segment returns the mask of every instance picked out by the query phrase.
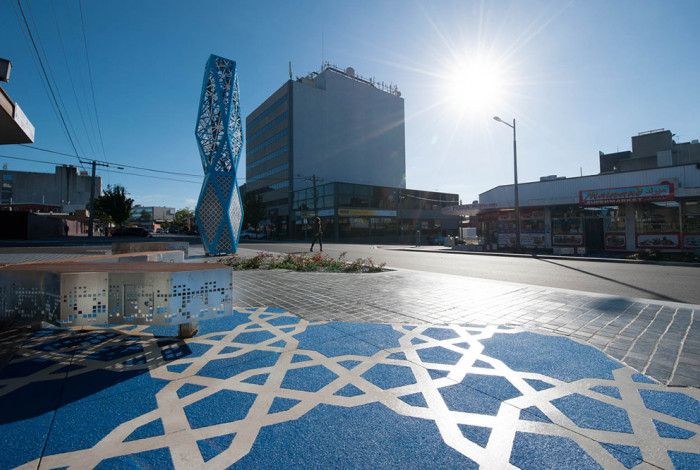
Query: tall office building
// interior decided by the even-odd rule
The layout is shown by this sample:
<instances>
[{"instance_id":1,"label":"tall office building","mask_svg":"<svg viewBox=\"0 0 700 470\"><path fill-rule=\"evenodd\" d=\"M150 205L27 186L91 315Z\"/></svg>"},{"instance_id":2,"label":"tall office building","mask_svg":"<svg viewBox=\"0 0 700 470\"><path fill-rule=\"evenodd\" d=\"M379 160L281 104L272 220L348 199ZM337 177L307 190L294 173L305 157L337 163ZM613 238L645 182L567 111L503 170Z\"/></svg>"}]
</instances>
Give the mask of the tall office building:
<instances>
[{"instance_id":1,"label":"tall office building","mask_svg":"<svg viewBox=\"0 0 700 470\"><path fill-rule=\"evenodd\" d=\"M398 188L405 188L405 148L404 101L396 87L390 86L357 76L351 67L344 70L326 64L320 73L311 73L305 77L287 81L246 118L246 191L261 194L266 207L269 221L283 233L291 233L291 217L294 191L310 187L314 175L319 183L341 182Z\"/></svg>"}]
</instances>

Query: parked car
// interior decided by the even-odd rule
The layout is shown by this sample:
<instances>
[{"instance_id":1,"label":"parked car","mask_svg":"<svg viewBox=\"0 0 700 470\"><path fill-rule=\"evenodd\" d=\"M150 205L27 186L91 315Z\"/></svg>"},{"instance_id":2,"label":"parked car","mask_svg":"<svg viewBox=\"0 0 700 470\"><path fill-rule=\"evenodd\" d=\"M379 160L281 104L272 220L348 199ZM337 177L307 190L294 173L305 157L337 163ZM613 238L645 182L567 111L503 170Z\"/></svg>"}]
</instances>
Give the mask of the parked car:
<instances>
[{"instance_id":1,"label":"parked car","mask_svg":"<svg viewBox=\"0 0 700 470\"><path fill-rule=\"evenodd\" d=\"M140 227L122 227L113 231L112 234L113 237L146 237L150 236L149 231L144 228Z\"/></svg>"},{"instance_id":2,"label":"parked car","mask_svg":"<svg viewBox=\"0 0 700 470\"><path fill-rule=\"evenodd\" d=\"M251 229L247 229L243 231L242 230L240 237L242 239L262 239L266 236L264 232L257 232Z\"/></svg>"}]
</instances>

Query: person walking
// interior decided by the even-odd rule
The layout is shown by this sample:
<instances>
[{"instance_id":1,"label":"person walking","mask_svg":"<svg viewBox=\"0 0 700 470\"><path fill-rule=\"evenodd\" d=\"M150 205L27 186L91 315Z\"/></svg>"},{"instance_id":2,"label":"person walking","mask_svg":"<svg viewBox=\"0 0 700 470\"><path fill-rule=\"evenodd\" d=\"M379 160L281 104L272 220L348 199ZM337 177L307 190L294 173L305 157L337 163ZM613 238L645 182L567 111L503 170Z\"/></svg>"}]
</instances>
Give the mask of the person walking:
<instances>
[{"instance_id":1,"label":"person walking","mask_svg":"<svg viewBox=\"0 0 700 470\"><path fill-rule=\"evenodd\" d=\"M320 252L323 252L322 243L322 228L321 221L320 217L315 217L313 220L313 238L312 243L310 248L310 252L314 252L313 251L314 246L317 240L320 248Z\"/></svg>"}]
</instances>

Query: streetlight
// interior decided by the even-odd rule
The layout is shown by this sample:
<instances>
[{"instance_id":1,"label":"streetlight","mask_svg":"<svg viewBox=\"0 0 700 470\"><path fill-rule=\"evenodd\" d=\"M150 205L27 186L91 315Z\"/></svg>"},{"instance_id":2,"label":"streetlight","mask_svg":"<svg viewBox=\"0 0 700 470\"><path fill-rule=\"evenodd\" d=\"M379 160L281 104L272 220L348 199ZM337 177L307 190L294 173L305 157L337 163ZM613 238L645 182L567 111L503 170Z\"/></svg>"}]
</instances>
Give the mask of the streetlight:
<instances>
[{"instance_id":1,"label":"streetlight","mask_svg":"<svg viewBox=\"0 0 700 470\"><path fill-rule=\"evenodd\" d=\"M516 128L516 121L514 117L512 124L502 120L499 116L494 116L493 119L513 129L513 153L514 175L514 202L515 208L516 230L516 234L515 247L516 251L520 251L520 219L519 196L518 187L517 164Z\"/></svg>"}]
</instances>

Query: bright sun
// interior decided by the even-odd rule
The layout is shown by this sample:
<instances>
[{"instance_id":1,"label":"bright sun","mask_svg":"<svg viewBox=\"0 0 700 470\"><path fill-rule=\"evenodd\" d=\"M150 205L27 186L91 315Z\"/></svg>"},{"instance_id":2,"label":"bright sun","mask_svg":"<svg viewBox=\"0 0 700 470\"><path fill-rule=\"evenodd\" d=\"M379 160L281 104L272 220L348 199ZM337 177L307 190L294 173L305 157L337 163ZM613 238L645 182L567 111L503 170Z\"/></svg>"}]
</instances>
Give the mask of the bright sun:
<instances>
[{"instance_id":1,"label":"bright sun","mask_svg":"<svg viewBox=\"0 0 700 470\"><path fill-rule=\"evenodd\" d=\"M481 60L476 60L469 63L457 65L447 78L447 94L446 99L452 107L460 113L483 112L496 112L502 103L506 85L501 69L497 64Z\"/></svg>"}]
</instances>

